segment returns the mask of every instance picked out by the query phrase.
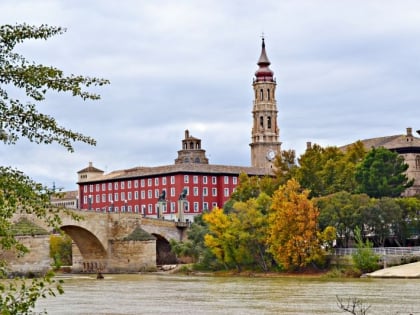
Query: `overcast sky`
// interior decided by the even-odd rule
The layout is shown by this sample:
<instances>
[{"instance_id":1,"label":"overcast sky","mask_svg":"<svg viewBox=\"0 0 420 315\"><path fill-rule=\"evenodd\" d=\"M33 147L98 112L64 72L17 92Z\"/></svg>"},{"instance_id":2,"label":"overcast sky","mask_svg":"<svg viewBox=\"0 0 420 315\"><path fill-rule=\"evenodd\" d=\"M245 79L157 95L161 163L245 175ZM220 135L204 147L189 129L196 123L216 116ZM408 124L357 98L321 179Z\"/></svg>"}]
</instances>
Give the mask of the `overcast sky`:
<instances>
[{"instance_id":1,"label":"overcast sky","mask_svg":"<svg viewBox=\"0 0 420 315\"><path fill-rule=\"evenodd\" d=\"M14 146L0 145L0 165L9 165L18 168L35 180L49 186L54 184L67 190L76 189L77 171L87 166L90 161L105 172L138 166L155 166L173 164L187 128L194 137L202 138L202 146L212 164L249 166L253 92L252 81L261 48L261 33L265 36L267 53L277 80L277 107L282 149L295 149L299 155L303 153L307 140L322 145L343 145L362 139L405 133L406 127L420 130L420 0L266 0L262 1L192 0L163 1L53 0L0 0L0 24L26 23L36 25L44 24L67 27L67 32L47 40L30 41L18 46L18 51L31 60L63 69L67 74L78 74L108 78L111 84L98 90L103 99L96 101L86 101L66 95L50 93L38 109L57 118L60 124L97 139L97 146L77 144L72 154L57 145L35 145L23 140Z\"/></svg>"}]
</instances>

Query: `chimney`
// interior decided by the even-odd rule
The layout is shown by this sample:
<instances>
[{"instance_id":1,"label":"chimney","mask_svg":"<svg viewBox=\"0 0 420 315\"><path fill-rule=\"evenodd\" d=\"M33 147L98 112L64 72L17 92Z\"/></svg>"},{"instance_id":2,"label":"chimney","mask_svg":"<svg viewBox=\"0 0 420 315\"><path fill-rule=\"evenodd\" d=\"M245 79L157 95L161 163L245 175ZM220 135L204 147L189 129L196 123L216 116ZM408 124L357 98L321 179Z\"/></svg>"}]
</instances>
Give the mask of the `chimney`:
<instances>
[{"instance_id":1,"label":"chimney","mask_svg":"<svg viewBox=\"0 0 420 315\"><path fill-rule=\"evenodd\" d=\"M412 129L413 128L410 127L406 128L407 136L408 137L413 137L412 133Z\"/></svg>"},{"instance_id":2,"label":"chimney","mask_svg":"<svg viewBox=\"0 0 420 315\"><path fill-rule=\"evenodd\" d=\"M307 141L309 142L306 142L306 150L308 150L312 148L312 146L311 142Z\"/></svg>"},{"instance_id":3,"label":"chimney","mask_svg":"<svg viewBox=\"0 0 420 315\"><path fill-rule=\"evenodd\" d=\"M189 130L187 130L189 129L185 130L185 139L188 139L189 137Z\"/></svg>"}]
</instances>

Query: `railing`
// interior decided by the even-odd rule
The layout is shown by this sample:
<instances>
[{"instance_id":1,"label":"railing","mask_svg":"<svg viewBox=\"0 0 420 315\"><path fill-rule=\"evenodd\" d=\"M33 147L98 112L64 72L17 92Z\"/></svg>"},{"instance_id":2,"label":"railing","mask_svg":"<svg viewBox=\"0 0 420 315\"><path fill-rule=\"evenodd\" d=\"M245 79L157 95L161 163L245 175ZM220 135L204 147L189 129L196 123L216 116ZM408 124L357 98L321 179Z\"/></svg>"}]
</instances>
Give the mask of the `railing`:
<instances>
[{"instance_id":1,"label":"railing","mask_svg":"<svg viewBox=\"0 0 420 315\"><path fill-rule=\"evenodd\" d=\"M414 256L416 255L420 256L420 246L417 246L413 247L375 247L371 249L378 255L401 256L412 255ZM351 255L357 251L357 248L336 248L334 251L334 255L342 256L345 255Z\"/></svg>"}]
</instances>

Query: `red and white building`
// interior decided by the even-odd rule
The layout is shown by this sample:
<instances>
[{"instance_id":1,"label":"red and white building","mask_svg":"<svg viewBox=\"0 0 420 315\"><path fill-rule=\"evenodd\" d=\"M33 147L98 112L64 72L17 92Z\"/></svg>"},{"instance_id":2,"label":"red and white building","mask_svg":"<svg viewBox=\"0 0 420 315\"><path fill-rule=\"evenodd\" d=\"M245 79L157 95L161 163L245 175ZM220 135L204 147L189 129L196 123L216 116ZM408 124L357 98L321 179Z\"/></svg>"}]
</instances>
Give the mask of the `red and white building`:
<instances>
[{"instance_id":1,"label":"red and white building","mask_svg":"<svg viewBox=\"0 0 420 315\"><path fill-rule=\"evenodd\" d=\"M173 165L169 165L153 167L138 167L110 172L106 174L91 164L78 172L79 198L79 208L85 210L119 212L133 212L152 217L163 217L167 219L178 219L179 213L179 201L181 193L186 190L184 213L184 218L189 220L206 209L211 209L215 207L223 207L224 203L228 200L238 183L239 173L245 173L251 176L260 176L267 175L264 168L217 165L208 164L208 160L205 156L205 150L201 149L201 140L190 136L188 130L185 133L185 138L182 142L182 148L178 153L178 157ZM165 192L164 198L160 195Z\"/></svg>"}]
</instances>

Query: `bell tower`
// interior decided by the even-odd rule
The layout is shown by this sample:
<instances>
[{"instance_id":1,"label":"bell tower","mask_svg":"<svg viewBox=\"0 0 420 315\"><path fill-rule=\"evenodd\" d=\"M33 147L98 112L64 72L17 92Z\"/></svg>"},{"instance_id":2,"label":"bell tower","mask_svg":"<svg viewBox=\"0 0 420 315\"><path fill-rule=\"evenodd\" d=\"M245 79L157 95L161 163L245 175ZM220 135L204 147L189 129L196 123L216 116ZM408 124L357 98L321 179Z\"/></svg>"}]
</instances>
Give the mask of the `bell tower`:
<instances>
[{"instance_id":1,"label":"bell tower","mask_svg":"<svg viewBox=\"0 0 420 315\"><path fill-rule=\"evenodd\" d=\"M271 169L273 165L276 155L280 153L281 147L281 142L279 142L279 129L277 123L277 109L275 95L276 83L273 71L269 68L270 62L266 54L264 36L262 39L262 50L257 64L259 67L255 74L253 82L254 97L252 114L253 116L253 123L250 147L251 147L251 165L255 167Z\"/></svg>"}]
</instances>

